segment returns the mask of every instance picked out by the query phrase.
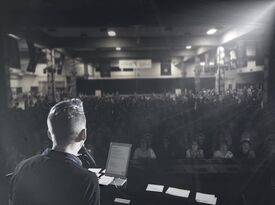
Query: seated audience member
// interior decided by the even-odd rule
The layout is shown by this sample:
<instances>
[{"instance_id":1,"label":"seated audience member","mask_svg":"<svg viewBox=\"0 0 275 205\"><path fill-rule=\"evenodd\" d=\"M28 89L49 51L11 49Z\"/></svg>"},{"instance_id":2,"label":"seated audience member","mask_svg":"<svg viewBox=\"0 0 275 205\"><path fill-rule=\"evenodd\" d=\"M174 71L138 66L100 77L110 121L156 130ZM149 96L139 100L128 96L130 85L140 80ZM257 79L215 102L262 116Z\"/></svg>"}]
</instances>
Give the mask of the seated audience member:
<instances>
[{"instance_id":1,"label":"seated audience member","mask_svg":"<svg viewBox=\"0 0 275 205\"><path fill-rule=\"evenodd\" d=\"M271 134L267 136L267 137L264 141L264 147L263 151L264 156L268 157L272 157L272 159L275 155L275 133L271 133Z\"/></svg>"},{"instance_id":2,"label":"seated audience member","mask_svg":"<svg viewBox=\"0 0 275 205\"><path fill-rule=\"evenodd\" d=\"M193 141L191 145L191 149L190 147L186 152L186 157L189 159L200 159L204 158L204 151L201 149L200 149L197 141Z\"/></svg>"},{"instance_id":3,"label":"seated audience member","mask_svg":"<svg viewBox=\"0 0 275 205\"><path fill-rule=\"evenodd\" d=\"M178 158L185 158L186 156L186 151L188 147L188 143L187 140L188 140L186 135L181 136L183 137L178 138L176 142L177 142L175 146L175 157Z\"/></svg>"},{"instance_id":4,"label":"seated audience member","mask_svg":"<svg viewBox=\"0 0 275 205\"><path fill-rule=\"evenodd\" d=\"M231 149L233 145L233 141L231 132L229 131L231 130L226 130L224 133L224 140L229 149Z\"/></svg>"},{"instance_id":5,"label":"seated audience member","mask_svg":"<svg viewBox=\"0 0 275 205\"><path fill-rule=\"evenodd\" d=\"M143 137L140 141L140 146L135 149L133 159L156 159L156 157L155 153L152 148L149 147L148 144L147 140L144 138Z\"/></svg>"},{"instance_id":6,"label":"seated audience member","mask_svg":"<svg viewBox=\"0 0 275 205\"><path fill-rule=\"evenodd\" d=\"M256 158L256 156L255 151L251 148L251 144L250 140L246 139L247 140L243 140L241 143L241 150L239 156L240 159L252 159Z\"/></svg>"},{"instance_id":7,"label":"seated audience member","mask_svg":"<svg viewBox=\"0 0 275 205\"><path fill-rule=\"evenodd\" d=\"M214 156L212 157L217 158L233 158L233 153L229 150L228 149L228 145L225 143L221 143L218 151L217 149L214 153Z\"/></svg>"},{"instance_id":8,"label":"seated audience member","mask_svg":"<svg viewBox=\"0 0 275 205\"><path fill-rule=\"evenodd\" d=\"M211 143L208 139L208 141L205 140L207 140L204 134L202 133L198 133L196 137L197 138L195 138L198 143L198 146L202 149L204 153L204 157L209 158L213 157L212 156L213 151L212 148Z\"/></svg>"},{"instance_id":9,"label":"seated audience member","mask_svg":"<svg viewBox=\"0 0 275 205\"><path fill-rule=\"evenodd\" d=\"M167 136L163 136L165 137L162 137L160 146L159 147L157 151L157 155L159 159L170 159L174 157L175 155L175 150L174 150L170 141L168 137Z\"/></svg>"}]
</instances>

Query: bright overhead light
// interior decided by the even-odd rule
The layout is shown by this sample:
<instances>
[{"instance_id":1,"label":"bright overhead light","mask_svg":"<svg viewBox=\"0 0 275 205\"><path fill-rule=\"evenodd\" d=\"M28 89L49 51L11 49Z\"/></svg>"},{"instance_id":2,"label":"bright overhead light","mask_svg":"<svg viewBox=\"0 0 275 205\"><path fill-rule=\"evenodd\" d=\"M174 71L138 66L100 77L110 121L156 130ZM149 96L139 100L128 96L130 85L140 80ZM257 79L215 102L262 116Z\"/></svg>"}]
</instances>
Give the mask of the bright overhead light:
<instances>
[{"instance_id":1,"label":"bright overhead light","mask_svg":"<svg viewBox=\"0 0 275 205\"><path fill-rule=\"evenodd\" d=\"M209 65L212 66L214 65L214 62L209 62Z\"/></svg>"},{"instance_id":2,"label":"bright overhead light","mask_svg":"<svg viewBox=\"0 0 275 205\"><path fill-rule=\"evenodd\" d=\"M217 31L217 29L213 28L209 29L206 33L209 35L212 35L216 33Z\"/></svg>"},{"instance_id":3,"label":"bright overhead light","mask_svg":"<svg viewBox=\"0 0 275 205\"><path fill-rule=\"evenodd\" d=\"M200 66L205 66L205 62L200 62Z\"/></svg>"},{"instance_id":4,"label":"bright overhead light","mask_svg":"<svg viewBox=\"0 0 275 205\"><path fill-rule=\"evenodd\" d=\"M193 47L191 45L187 45L186 48L187 49L191 49Z\"/></svg>"},{"instance_id":5,"label":"bright overhead light","mask_svg":"<svg viewBox=\"0 0 275 205\"><path fill-rule=\"evenodd\" d=\"M110 37L112 37L116 36L116 32L113 30L108 30L108 32L107 32Z\"/></svg>"},{"instance_id":6,"label":"bright overhead light","mask_svg":"<svg viewBox=\"0 0 275 205\"><path fill-rule=\"evenodd\" d=\"M7 35L15 39L20 40L20 37L17 36L13 34L9 34Z\"/></svg>"},{"instance_id":7,"label":"bright overhead light","mask_svg":"<svg viewBox=\"0 0 275 205\"><path fill-rule=\"evenodd\" d=\"M121 47L116 47L116 51L121 51Z\"/></svg>"}]
</instances>

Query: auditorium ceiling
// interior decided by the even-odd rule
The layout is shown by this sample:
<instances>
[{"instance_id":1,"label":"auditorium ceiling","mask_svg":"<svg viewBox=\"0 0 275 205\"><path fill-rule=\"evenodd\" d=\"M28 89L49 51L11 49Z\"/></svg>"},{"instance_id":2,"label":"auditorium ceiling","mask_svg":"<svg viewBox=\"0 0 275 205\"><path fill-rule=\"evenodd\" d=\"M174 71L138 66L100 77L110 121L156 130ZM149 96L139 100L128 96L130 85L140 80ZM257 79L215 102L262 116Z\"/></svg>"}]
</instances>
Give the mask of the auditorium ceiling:
<instances>
[{"instance_id":1,"label":"auditorium ceiling","mask_svg":"<svg viewBox=\"0 0 275 205\"><path fill-rule=\"evenodd\" d=\"M59 48L72 57L78 57L86 61L91 61L117 59L140 59L144 58L159 59L174 57L179 57L187 60L210 49L248 35L252 39L258 39L271 23L271 8L275 4L270 1L213 1L183 1L131 0L115 0L111 1L103 0L61 0L57 1L51 0L9 0L1 6L0 23L8 32L25 39L30 40L37 44L50 48ZM212 28L216 28L216 33L209 35L205 32ZM116 35L112 37L108 36L108 31L115 31Z\"/></svg>"}]
</instances>

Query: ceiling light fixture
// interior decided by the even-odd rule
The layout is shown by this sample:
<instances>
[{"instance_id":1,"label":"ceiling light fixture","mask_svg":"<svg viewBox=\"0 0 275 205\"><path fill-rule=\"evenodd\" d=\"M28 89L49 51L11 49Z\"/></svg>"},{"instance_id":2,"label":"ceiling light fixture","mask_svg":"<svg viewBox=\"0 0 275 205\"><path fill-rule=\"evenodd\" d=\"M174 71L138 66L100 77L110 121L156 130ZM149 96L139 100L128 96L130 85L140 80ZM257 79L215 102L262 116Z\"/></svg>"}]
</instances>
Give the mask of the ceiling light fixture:
<instances>
[{"instance_id":1,"label":"ceiling light fixture","mask_svg":"<svg viewBox=\"0 0 275 205\"><path fill-rule=\"evenodd\" d=\"M116 32L113 30L108 30L107 32L110 37L112 37L116 36Z\"/></svg>"},{"instance_id":2,"label":"ceiling light fixture","mask_svg":"<svg viewBox=\"0 0 275 205\"><path fill-rule=\"evenodd\" d=\"M208 36L209 35L212 35L216 33L217 31L217 29L216 28L212 28L210 29L206 32Z\"/></svg>"},{"instance_id":3,"label":"ceiling light fixture","mask_svg":"<svg viewBox=\"0 0 275 205\"><path fill-rule=\"evenodd\" d=\"M116 47L116 51L121 51L121 47Z\"/></svg>"},{"instance_id":4,"label":"ceiling light fixture","mask_svg":"<svg viewBox=\"0 0 275 205\"><path fill-rule=\"evenodd\" d=\"M186 48L187 49L191 49L193 47L191 45L187 45Z\"/></svg>"},{"instance_id":5,"label":"ceiling light fixture","mask_svg":"<svg viewBox=\"0 0 275 205\"><path fill-rule=\"evenodd\" d=\"M21 38L13 34L9 34L7 35L17 40L21 40L19 39Z\"/></svg>"}]
</instances>

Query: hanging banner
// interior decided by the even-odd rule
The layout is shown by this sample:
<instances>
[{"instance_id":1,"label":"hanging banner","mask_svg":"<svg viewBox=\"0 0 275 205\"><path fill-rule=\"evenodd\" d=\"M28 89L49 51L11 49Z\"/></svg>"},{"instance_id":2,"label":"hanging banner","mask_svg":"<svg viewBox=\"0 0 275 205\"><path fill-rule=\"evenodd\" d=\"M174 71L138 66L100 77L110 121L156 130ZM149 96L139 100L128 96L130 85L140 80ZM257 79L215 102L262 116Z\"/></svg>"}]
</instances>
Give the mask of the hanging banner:
<instances>
[{"instance_id":1,"label":"hanging banner","mask_svg":"<svg viewBox=\"0 0 275 205\"><path fill-rule=\"evenodd\" d=\"M125 69L124 68L141 69L151 69L152 65L152 60L150 59L148 60L146 59L142 60L119 60L119 68Z\"/></svg>"}]
</instances>

